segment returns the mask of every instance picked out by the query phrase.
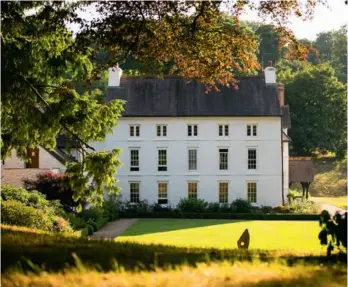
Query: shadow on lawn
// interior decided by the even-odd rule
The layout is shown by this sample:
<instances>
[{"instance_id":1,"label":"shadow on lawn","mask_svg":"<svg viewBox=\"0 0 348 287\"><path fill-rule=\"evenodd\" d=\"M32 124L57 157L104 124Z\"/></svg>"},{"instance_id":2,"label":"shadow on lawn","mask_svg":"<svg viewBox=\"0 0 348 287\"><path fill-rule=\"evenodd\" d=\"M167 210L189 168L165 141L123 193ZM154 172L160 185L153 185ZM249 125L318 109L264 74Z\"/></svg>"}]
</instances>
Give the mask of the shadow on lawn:
<instances>
[{"instance_id":1,"label":"shadow on lawn","mask_svg":"<svg viewBox=\"0 0 348 287\"><path fill-rule=\"evenodd\" d=\"M121 236L134 236L172 231L197 228L235 223L238 222L247 222L250 220L232 220L210 219L139 219L137 223L136 223L124 232ZM241 235L244 230L244 228L241 232ZM247 229L247 223L245 227Z\"/></svg>"},{"instance_id":2,"label":"shadow on lawn","mask_svg":"<svg viewBox=\"0 0 348 287\"><path fill-rule=\"evenodd\" d=\"M276 252L260 250L245 251L236 249L226 250L210 249L188 248L183 248L161 245L145 245L133 243L121 243L109 241L95 240L90 240L82 238L66 237L60 235L40 234L29 232L15 231L8 229L2 228L2 248L1 252L2 258L1 271L4 272L9 270L18 268L25 271L47 270L50 271L60 271L70 266L77 266L80 259L87 266L94 267L101 271L106 271L115 270L121 266L127 270L153 270L157 267L166 268L173 267L184 264L195 266L197 263L222 261L226 260L230 262L243 261L259 261L270 262L280 260L284 260L285 264L291 265L297 262L306 262L314 264L325 263L330 263L340 261L347 263L347 256L334 256L329 259L321 256L299 256L293 255L280 256ZM75 259L73 254L76 254Z\"/></svg>"}]
</instances>

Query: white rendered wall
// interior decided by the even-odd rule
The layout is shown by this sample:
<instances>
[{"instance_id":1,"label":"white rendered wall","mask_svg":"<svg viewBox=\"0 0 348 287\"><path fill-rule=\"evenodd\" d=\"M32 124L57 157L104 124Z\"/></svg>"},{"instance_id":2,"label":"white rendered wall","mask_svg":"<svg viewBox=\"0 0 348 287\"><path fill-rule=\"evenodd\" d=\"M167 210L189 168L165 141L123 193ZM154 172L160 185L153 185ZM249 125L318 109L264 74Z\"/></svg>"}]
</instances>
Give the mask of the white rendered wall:
<instances>
[{"instance_id":1,"label":"white rendered wall","mask_svg":"<svg viewBox=\"0 0 348 287\"><path fill-rule=\"evenodd\" d=\"M60 172L64 172L66 168L65 166L56 159L49 153L44 149L41 146L39 149L39 168L42 169L59 169ZM5 160L5 164L2 166L6 169L7 168L25 168L25 162L17 157L16 154L15 150L12 150L12 153L10 157L9 157Z\"/></svg>"},{"instance_id":2,"label":"white rendered wall","mask_svg":"<svg viewBox=\"0 0 348 287\"><path fill-rule=\"evenodd\" d=\"M123 164L118 173L119 185L122 189L121 195L123 200L129 200L129 181L140 181L140 200L147 199L149 203L157 202L157 181L168 181L168 198L170 204L176 205L180 199L187 197L187 181L198 181L198 197L210 202L218 202L218 181L229 181L229 203L238 198L247 199L247 181L257 181L257 205L280 205L282 201L282 183L280 117L225 117L175 118L124 118L120 119L118 126L114 128L114 133L103 142L91 143L99 151L105 151L117 148L122 148L121 159ZM130 165L130 148L140 148L140 172L129 171ZM167 172L157 171L157 148L167 148ZM197 148L198 171L188 171L188 148ZM219 148L229 148L228 171L219 171ZM257 170L248 170L247 161L247 153L248 147L257 148ZM246 136L246 124L258 124L258 136L252 139ZM156 124L167 124L167 138L156 137ZM218 136L218 124L229 124L229 137L222 138ZM140 124L140 137L129 137L129 124ZM198 124L198 137L187 137L187 124Z\"/></svg>"},{"instance_id":3,"label":"white rendered wall","mask_svg":"<svg viewBox=\"0 0 348 287\"><path fill-rule=\"evenodd\" d=\"M286 202L287 200L287 196L289 188L289 147L288 149L289 143L287 142L283 142L283 163L284 169L283 167L284 179L284 196Z\"/></svg>"}]
</instances>

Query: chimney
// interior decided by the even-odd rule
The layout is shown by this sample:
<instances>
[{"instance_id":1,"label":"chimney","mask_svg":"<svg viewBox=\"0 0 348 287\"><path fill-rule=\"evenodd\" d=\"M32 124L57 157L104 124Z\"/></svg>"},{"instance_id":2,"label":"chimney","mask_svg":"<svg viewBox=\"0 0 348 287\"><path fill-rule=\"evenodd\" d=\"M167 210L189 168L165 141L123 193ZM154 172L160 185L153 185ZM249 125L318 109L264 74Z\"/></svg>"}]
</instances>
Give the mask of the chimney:
<instances>
[{"instance_id":1,"label":"chimney","mask_svg":"<svg viewBox=\"0 0 348 287\"><path fill-rule=\"evenodd\" d=\"M280 105L280 106L284 106L284 84L280 83L278 83L277 86L278 93L278 97Z\"/></svg>"},{"instance_id":2,"label":"chimney","mask_svg":"<svg viewBox=\"0 0 348 287\"><path fill-rule=\"evenodd\" d=\"M120 68L119 67L117 63L116 67L109 68L108 71L108 87L119 87L120 85L120 81L122 74L122 69Z\"/></svg>"},{"instance_id":3,"label":"chimney","mask_svg":"<svg viewBox=\"0 0 348 287\"><path fill-rule=\"evenodd\" d=\"M270 61L269 60L268 65L269 66L264 69L265 77L265 83L268 84L276 84L276 70L273 66L272 68L272 61Z\"/></svg>"}]
</instances>

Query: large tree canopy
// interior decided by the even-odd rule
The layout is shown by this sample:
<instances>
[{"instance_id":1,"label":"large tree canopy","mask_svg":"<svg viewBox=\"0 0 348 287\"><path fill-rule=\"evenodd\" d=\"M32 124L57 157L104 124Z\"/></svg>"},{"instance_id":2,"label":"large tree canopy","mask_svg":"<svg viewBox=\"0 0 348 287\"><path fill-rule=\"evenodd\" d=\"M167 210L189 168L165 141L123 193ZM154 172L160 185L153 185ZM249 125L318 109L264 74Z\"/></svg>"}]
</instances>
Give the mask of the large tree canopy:
<instances>
[{"instance_id":1,"label":"large tree canopy","mask_svg":"<svg viewBox=\"0 0 348 287\"><path fill-rule=\"evenodd\" d=\"M298 155L310 155L317 151L328 151L335 152L338 157L342 157L346 154L347 136L347 112L346 85L342 84L334 75L334 70L328 63L313 65L296 62L290 63L286 61L282 61L278 65L279 72L278 76L285 85L286 97L286 103L290 106L292 125L289 134L292 140L292 152Z\"/></svg>"},{"instance_id":2,"label":"large tree canopy","mask_svg":"<svg viewBox=\"0 0 348 287\"><path fill-rule=\"evenodd\" d=\"M241 14L247 7L257 11L262 16L270 16L276 24L280 36L278 45L282 47L294 38L291 32L280 26L285 23L288 16L292 14L305 18L311 15L316 4L324 1L318 0L307 0L300 3L296 0L282 1L256 1L190 2L175 1L167 2L152 2L106 1L102 2L74 1L61 2L53 1L22 2L18 1L1 1L1 30L2 104L1 108L2 116L1 147L3 160L15 148L19 157L26 159L26 149L40 146L51 149L55 148L57 134L64 134L76 140L85 159L80 163L70 163L67 172L72 180L76 200L87 196L92 203L100 203L103 199L103 185L111 192L118 192L117 181L114 176L120 163L118 158L119 150L100 153L94 152L87 142L104 139L116 124L122 110L122 102L116 101L105 103L98 98L97 90L86 91L76 84L82 80L89 84L98 79L107 67L126 61L129 57L142 62L141 71L158 75L163 74L163 66L170 67L170 73L180 75L188 79L198 79L214 88L217 83L227 85L236 83L236 75L250 72L258 68L256 55L257 41L251 32L238 22ZM94 4L99 15L87 22L78 15L78 9ZM232 25L225 25L221 4L228 8L232 18ZM304 46L297 43L292 45L294 54L303 57ZM72 22L82 25L74 38L68 28ZM101 51L106 51L107 58L102 61L96 60Z\"/></svg>"}]
</instances>

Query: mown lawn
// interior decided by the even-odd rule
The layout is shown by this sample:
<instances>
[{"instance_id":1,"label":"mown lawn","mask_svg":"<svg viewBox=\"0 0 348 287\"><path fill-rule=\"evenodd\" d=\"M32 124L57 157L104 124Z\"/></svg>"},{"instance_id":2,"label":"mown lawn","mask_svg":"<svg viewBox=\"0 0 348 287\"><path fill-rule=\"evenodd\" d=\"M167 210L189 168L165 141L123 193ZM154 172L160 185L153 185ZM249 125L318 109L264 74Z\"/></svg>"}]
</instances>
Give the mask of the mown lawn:
<instances>
[{"instance_id":1,"label":"mown lawn","mask_svg":"<svg viewBox=\"0 0 348 287\"><path fill-rule=\"evenodd\" d=\"M132 226L126 232L116 239L116 242L133 242L145 244L163 244L184 247L190 247L228 249L232 249L237 248L237 241L245 229L248 229L250 236L250 242L249 249L280 250L294 250L317 251L323 250L319 243L318 236L320 230L318 222L314 221L251 221L243 220L239 221L225 220L174 219L140 219Z\"/></svg>"},{"instance_id":2,"label":"mown lawn","mask_svg":"<svg viewBox=\"0 0 348 287\"><path fill-rule=\"evenodd\" d=\"M18 227L1 225L2 286L33 287L47 287L74 286L85 287L95 286L116 287L155 286L159 287L172 286L199 286L232 287L299 286L306 287L312 286L323 287L346 286L347 282L346 266L346 257L336 254L329 259L320 252L302 251L294 249L282 250L257 250L253 249L246 251L236 249L198 248L190 248L156 244L146 245L135 243L94 240ZM164 221L158 233L178 227L183 228L182 224ZM197 221L207 227L208 221L191 220L186 222L186 231L197 228ZM155 225L146 227L146 232L153 232L160 227ZM218 227L217 222L210 221L210 227ZM265 228L264 235L268 237L269 229ZM200 237L196 237L195 241L200 241L204 233ZM309 227L303 224L302 228ZM234 224L230 222L224 225Z\"/></svg>"},{"instance_id":3,"label":"mown lawn","mask_svg":"<svg viewBox=\"0 0 348 287\"><path fill-rule=\"evenodd\" d=\"M311 200L318 203L325 203L330 204L343 208L347 209L347 196L342 196L340 197L311 197Z\"/></svg>"}]
</instances>

